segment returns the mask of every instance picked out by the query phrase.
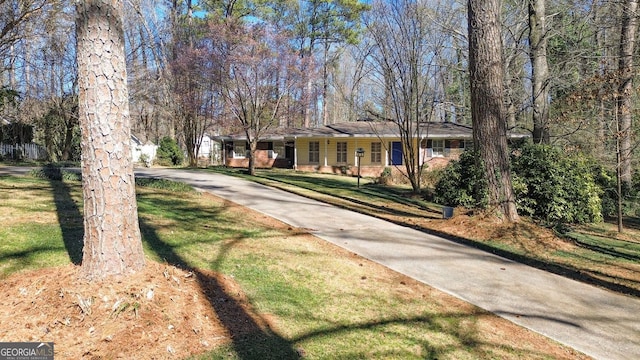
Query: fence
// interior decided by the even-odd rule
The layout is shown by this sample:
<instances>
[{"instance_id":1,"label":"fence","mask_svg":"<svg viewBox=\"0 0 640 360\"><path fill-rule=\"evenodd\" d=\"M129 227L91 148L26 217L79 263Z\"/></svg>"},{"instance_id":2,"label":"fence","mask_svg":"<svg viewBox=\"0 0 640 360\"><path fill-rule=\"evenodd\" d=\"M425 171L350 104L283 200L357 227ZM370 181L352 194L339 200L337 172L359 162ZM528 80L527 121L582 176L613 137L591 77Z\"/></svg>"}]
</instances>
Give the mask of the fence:
<instances>
[{"instance_id":1,"label":"fence","mask_svg":"<svg viewBox=\"0 0 640 360\"><path fill-rule=\"evenodd\" d=\"M6 144L0 144L0 157L13 159L16 160L24 159L35 160L43 160L47 159L48 155L46 149L39 145L32 143L27 144L14 145Z\"/></svg>"}]
</instances>

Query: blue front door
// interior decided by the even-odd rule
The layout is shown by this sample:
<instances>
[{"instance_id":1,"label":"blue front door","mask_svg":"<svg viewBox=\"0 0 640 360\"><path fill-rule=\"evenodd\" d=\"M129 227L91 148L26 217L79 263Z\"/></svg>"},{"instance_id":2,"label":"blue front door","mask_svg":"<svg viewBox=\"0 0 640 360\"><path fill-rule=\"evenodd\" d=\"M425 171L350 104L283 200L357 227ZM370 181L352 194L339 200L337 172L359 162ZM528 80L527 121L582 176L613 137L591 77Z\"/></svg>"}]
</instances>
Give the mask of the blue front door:
<instances>
[{"instance_id":1,"label":"blue front door","mask_svg":"<svg viewBox=\"0 0 640 360\"><path fill-rule=\"evenodd\" d=\"M392 142L391 145L391 164L389 165L402 165L403 163L403 151L402 142Z\"/></svg>"}]
</instances>

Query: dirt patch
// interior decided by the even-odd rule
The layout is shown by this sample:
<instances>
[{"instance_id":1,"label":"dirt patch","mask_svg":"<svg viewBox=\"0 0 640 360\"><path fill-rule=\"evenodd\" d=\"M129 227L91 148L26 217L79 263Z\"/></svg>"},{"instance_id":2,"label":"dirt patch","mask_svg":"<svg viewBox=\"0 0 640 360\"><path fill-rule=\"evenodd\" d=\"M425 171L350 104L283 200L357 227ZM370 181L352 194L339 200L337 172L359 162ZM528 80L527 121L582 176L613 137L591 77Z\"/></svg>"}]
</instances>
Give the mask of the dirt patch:
<instances>
[{"instance_id":1,"label":"dirt patch","mask_svg":"<svg viewBox=\"0 0 640 360\"><path fill-rule=\"evenodd\" d=\"M212 287L202 281L204 275L149 261L144 270L126 278L117 278L101 282L89 282L82 279L79 267L71 265L15 274L4 280L0 286L0 322L3 326L0 335L1 341L32 341L55 342L56 358L65 359L147 359L180 358L204 352L231 340L228 331L219 318L233 315L226 314L224 305L217 304L215 313L211 302L216 296ZM216 283L216 288L225 290L223 297L234 296L233 305L226 310L232 314L240 303L245 313L252 313L239 286L229 278L209 271L204 277ZM241 322L233 326L241 327Z\"/></svg>"},{"instance_id":2,"label":"dirt patch","mask_svg":"<svg viewBox=\"0 0 640 360\"><path fill-rule=\"evenodd\" d=\"M570 241L560 238L551 230L538 225L525 218L516 223L505 222L484 214L474 214L461 209L456 209L457 215L449 219L435 220L431 219L421 222L425 227L445 233L482 242L493 241L507 244L526 253L535 254L541 254L553 250L571 250L573 246Z\"/></svg>"}]
</instances>

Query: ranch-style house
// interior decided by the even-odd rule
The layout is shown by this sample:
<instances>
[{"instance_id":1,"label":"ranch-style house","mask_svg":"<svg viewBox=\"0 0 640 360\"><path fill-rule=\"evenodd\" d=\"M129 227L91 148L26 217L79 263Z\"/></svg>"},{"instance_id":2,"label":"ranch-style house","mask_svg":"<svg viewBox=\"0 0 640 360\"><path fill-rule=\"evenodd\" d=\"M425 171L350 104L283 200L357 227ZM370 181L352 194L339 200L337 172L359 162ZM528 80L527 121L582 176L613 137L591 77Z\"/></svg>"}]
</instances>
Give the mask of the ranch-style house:
<instances>
[{"instance_id":1,"label":"ranch-style house","mask_svg":"<svg viewBox=\"0 0 640 360\"><path fill-rule=\"evenodd\" d=\"M403 151L407 148L403 144L396 124L391 122L365 121L356 121L323 126L315 128L273 129L260 139L256 153L255 162L257 168L291 168L302 171L351 174L356 174L359 158L362 176L379 176L386 167L393 167L401 171L404 167ZM449 160L458 158L465 148L472 147L472 127L448 122L430 122L421 124L420 138L413 138L413 147L417 151L420 160L427 169L446 165ZM221 142L223 164L230 167L248 167L248 146L246 134L217 136L216 140ZM358 157L357 150L364 151L364 156ZM522 137L526 135L511 134L510 137Z\"/></svg>"}]
</instances>

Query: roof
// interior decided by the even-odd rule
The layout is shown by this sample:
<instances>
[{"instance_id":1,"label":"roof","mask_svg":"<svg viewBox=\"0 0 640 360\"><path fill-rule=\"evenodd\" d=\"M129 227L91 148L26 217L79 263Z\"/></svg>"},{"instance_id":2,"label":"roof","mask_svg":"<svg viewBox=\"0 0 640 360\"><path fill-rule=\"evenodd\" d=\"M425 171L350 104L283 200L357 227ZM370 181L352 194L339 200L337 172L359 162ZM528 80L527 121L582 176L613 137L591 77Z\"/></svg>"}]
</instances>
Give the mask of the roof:
<instances>
[{"instance_id":1,"label":"roof","mask_svg":"<svg viewBox=\"0 0 640 360\"><path fill-rule=\"evenodd\" d=\"M142 143L135 135L131 134L130 137L131 142L137 146L142 145Z\"/></svg>"},{"instance_id":2,"label":"roof","mask_svg":"<svg viewBox=\"0 0 640 360\"><path fill-rule=\"evenodd\" d=\"M360 121L356 122L342 123L325 126L334 131L333 137L396 137L400 136L397 124L392 122ZM432 138L472 138L472 128L467 126L448 122L428 122L420 124L420 133L423 137Z\"/></svg>"},{"instance_id":3,"label":"roof","mask_svg":"<svg viewBox=\"0 0 640 360\"><path fill-rule=\"evenodd\" d=\"M302 138L324 138L328 137L333 138L360 137L400 137L397 123L391 122L369 121L357 121L332 124L314 128L275 128L265 132L261 138L263 140L280 140ZM472 139L472 127L449 122L428 122L422 123L420 133L426 138L443 138ZM214 138L224 140L246 140L246 136L243 132Z\"/></svg>"}]
</instances>

